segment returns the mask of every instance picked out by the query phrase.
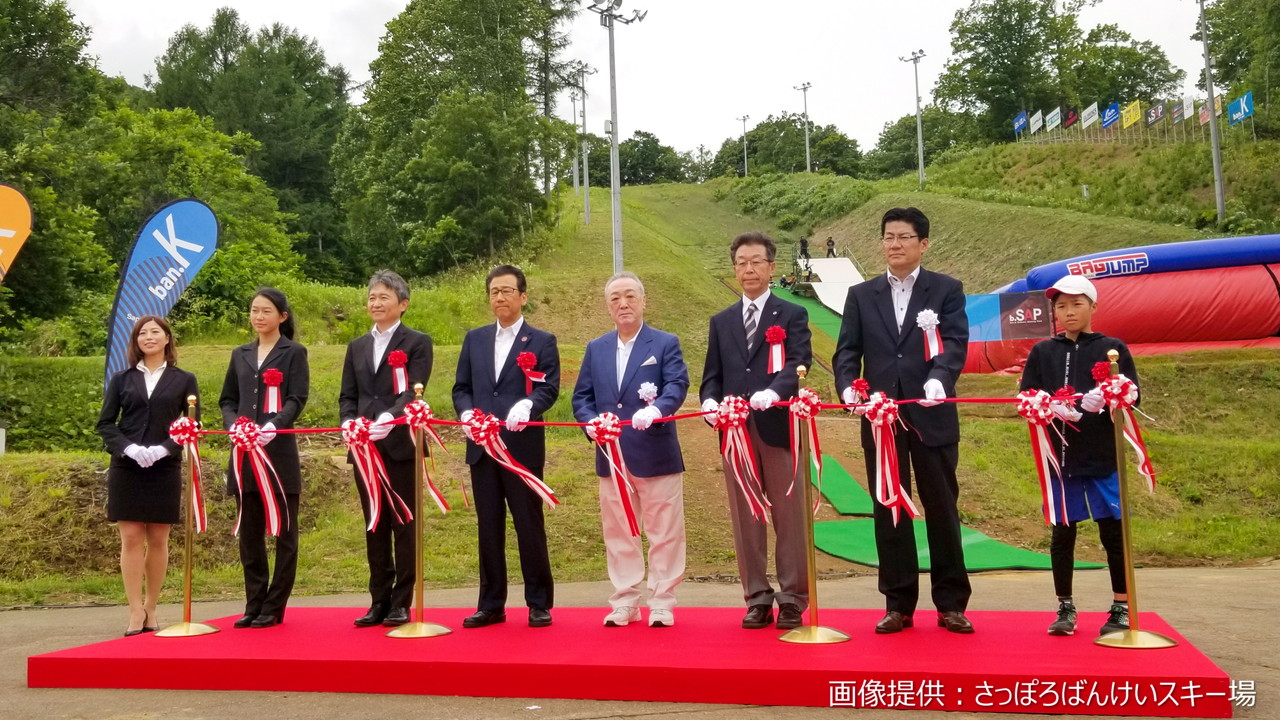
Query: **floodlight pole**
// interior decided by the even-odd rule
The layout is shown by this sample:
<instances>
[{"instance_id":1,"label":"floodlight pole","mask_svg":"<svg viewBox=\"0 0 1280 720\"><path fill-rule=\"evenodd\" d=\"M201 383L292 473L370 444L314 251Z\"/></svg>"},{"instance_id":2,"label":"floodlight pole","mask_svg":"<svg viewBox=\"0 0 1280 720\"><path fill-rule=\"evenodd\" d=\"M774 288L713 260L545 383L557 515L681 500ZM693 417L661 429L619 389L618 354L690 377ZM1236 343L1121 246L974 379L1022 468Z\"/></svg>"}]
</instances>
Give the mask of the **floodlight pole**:
<instances>
[{"instance_id":1,"label":"floodlight pole","mask_svg":"<svg viewBox=\"0 0 1280 720\"><path fill-rule=\"evenodd\" d=\"M801 91L804 97L804 119L805 141L806 172L812 172L812 166L810 150L810 139L809 118L807 110L807 92L812 86L810 82L805 82L798 86L794 86L794 89Z\"/></svg>"},{"instance_id":2,"label":"floodlight pole","mask_svg":"<svg viewBox=\"0 0 1280 720\"><path fill-rule=\"evenodd\" d=\"M748 162L746 132L746 122L749 118L749 115L745 115L736 119L742 122L743 126L742 138L743 158L743 178L747 177L748 173Z\"/></svg>"},{"instance_id":3,"label":"floodlight pole","mask_svg":"<svg viewBox=\"0 0 1280 720\"><path fill-rule=\"evenodd\" d=\"M916 121L917 129L918 180L920 192L924 190L925 181L923 139L921 101L919 89L918 65L921 58L925 57L925 52L921 49L911 53L910 57L899 57L902 62L909 62L913 64L915 79Z\"/></svg>"},{"instance_id":4,"label":"floodlight pole","mask_svg":"<svg viewBox=\"0 0 1280 720\"><path fill-rule=\"evenodd\" d=\"M1199 0L1200 24L1205 65L1205 80L1208 93L1210 132L1217 218L1219 224L1224 223L1226 216L1220 134L1216 110L1217 109L1211 59L1209 49L1207 25L1205 15L1204 0Z\"/></svg>"}]
</instances>

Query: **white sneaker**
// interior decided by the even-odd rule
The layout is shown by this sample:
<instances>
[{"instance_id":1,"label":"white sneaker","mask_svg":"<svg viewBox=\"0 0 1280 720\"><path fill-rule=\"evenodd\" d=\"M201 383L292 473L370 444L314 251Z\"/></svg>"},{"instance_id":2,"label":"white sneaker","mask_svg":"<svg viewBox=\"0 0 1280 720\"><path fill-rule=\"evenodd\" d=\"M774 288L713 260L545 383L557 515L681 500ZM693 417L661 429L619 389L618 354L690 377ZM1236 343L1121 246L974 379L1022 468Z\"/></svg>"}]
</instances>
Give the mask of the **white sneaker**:
<instances>
[{"instance_id":1,"label":"white sneaker","mask_svg":"<svg viewBox=\"0 0 1280 720\"><path fill-rule=\"evenodd\" d=\"M672 611L668 609L655 608L650 610L648 623L650 627L670 627L674 625L674 616Z\"/></svg>"},{"instance_id":2,"label":"white sneaker","mask_svg":"<svg viewBox=\"0 0 1280 720\"><path fill-rule=\"evenodd\" d=\"M639 622L641 618L639 610L635 607L629 607L626 606L613 609L604 619L604 627L618 627L625 626L633 622Z\"/></svg>"}]
</instances>

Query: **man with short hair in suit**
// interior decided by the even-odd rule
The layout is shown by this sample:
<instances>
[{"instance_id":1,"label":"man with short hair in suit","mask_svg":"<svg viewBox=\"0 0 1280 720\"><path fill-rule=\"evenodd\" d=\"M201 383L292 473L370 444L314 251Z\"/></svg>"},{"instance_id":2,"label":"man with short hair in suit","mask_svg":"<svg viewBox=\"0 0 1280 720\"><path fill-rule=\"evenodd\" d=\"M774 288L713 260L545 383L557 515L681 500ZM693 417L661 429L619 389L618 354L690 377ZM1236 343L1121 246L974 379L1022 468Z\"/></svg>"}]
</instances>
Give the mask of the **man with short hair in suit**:
<instances>
[{"instance_id":1,"label":"man with short hair in suit","mask_svg":"<svg viewBox=\"0 0 1280 720\"><path fill-rule=\"evenodd\" d=\"M486 283L490 307L497 322L470 330L463 338L452 395L454 408L464 423L476 412L486 412L506 421L500 436L516 461L540 478L545 466L545 427L524 425L531 421L540 421L559 396L560 361L555 336L528 324L521 315L527 300L527 281L520 268L501 264L490 271ZM554 596L542 501L522 479L489 456L468 434L466 461L470 467L478 527L480 584L477 612L463 620L467 629L505 622L505 604L507 597L507 570L505 550L506 511L509 506L516 533L530 627L549 627ZM535 359L531 371L544 376L526 393L526 375L516 361L522 353L530 353Z\"/></svg>"},{"instance_id":2,"label":"man with short hair in suit","mask_svg":"<svg viewBox=\"0 0 1280 720\"><path fill-rule=\"evenodd\" d=\"M606 306L616 328L588 343L572 399L574 416L585 423L608 411L624 422L619 438L625 469L628 498L638 525L649 539L649 626L666 627L674 625L675 590L683 578L686 556L683 492L684 465L675 422L654 422L677 411L685 399L690 382L678 338L644 323L645 288L637 276L626 271L615 274L605 285ZM609 462L602 449L597 448L596 461L607 568L615 590L609 600L612 610L604 619L605 627L620 627L639 621L645 565L641 538L631 532L619 488L611 476ZM595 427L588 425L585 433L594 441Z\"/></svg>"},{"instance_id":3,"label":"man with short hair in suit","mask_svg":"<svg viewBox=\"0 0 1280 720\"><path fill-rule=\"evenodd\" d=\"M366 309L374 323L372 330L349 343L344 361L339 400L340 417L344 428L358 416L376 421L369 433L383 460L393 490L411 507L415 496L414 445L407 426L385 424L399 416L415 396L412 386L429 382L433 360L432 340L428 335L408 328L400 320L409 303L409 286L399 274L384 269L369 278ZM372 601L367 613L353 622L359 627L405 625L415 580L415 519L398 523L389 505L384 504L378 524L365 535ZM398 350L406 355L403 387L397 387L396 373L388 359ZM370 499L357 469L356 482L367 526L370 515ZM354 463L349 453L348 463Z\"/></svg>"},{"instance_id":4,"label":"man with short hair in suit","mask_svg":"<svg viewBox=\"0 0 1280 720\"><path fill-rule=\"evenodd\" d=\"M955 383L965 363L969 331L962 283L954 278L921 268L921 261L929 246L929 220L917 208L892 208L882 218L882 241L888 272L849 288L833 363L837 386L847 404L855 402L851 382L860 377L866 378L872 392L881 392L895 400L919 399L919 403L899 405L900 416L910 430L896 432L900 484L905 494L915 493L923 505L931 563L932 599L938 612L937 624L951 632L972 633L974 627L964 615L971 593L961 545L957 476L959 426L956 406L943 400L955 396ZM919 593L919 566L913 523L904 513L895 527L891 511L877 503L873 511L879 563L879 589L886 598L886 615L876 626L877 633L895 633L912 626ZM925 331L916 323L923 310L936 314L942 351L927 360ZM861 433L869 483L875 477L876 455L871 424L864 417Z\"/></svg>"},{"instance_id":5,"label":"man with short hair in suit","mask_svg":"<svg viewBox=\"0 0 1280 720\"><path fill-rule=\"evenodd\" d=\"M803 625L802 615L808 603L808 583L805 492L800 473L794 472L790 443L788 409L772 404L796 396L798 389L797 366L811 364L811 343L806 309L772 295L768 287L776 265L777 248L773 240L761 232L748 232L733 239L729 253L743 295L737 302L711 318L707 353L700 393L703 411L715 411L727 394L749 398L752 409L746 425L765 497L771 505L771 519L776 533L775 560L779 589L775 592L767 576L767 530L764 518L754 518L729 465L724 466L738 565L748 611L742 622L743 628L763 629L773 622L773 603L778 602L777 629L790 629ZM785 331L783 368L770 374L766 333L775 325Z\"/></svg>"}]
</instances>

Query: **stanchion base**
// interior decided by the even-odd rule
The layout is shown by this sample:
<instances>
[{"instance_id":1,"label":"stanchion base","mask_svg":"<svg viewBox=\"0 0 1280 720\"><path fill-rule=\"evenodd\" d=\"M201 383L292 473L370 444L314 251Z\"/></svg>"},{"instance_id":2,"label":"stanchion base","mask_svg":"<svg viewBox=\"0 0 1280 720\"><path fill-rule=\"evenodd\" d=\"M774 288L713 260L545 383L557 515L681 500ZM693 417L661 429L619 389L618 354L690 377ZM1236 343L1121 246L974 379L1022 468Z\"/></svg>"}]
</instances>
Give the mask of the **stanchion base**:
<instances>
[{"instance_id":1,"label":"stanchion base","mask_svg":"<svg viewBox=\"0 0 1280 720\"><path fill-rule=\"evenodd\" d=\"M844 642L851 640L850 635L831 628L820 626L805 626L787 631L779 637L779 641L802 644L828 644Z\"/></svg>"},{"instance_id":2,"label":"stanchion base","mask_svg":"<svg viewBox=\"0 0 1280 720\"><path fill-rule=\"evenodd\" d=\"M1094 640L1095 644L1107 647L1131 649L1154 649L1171 648L1178 645L1177 641L1158 633L1147 631L1122 630L1105 634Z\"/></svg>"},{"instance_id":3,"label":"stanchion base","mask_svg":"<svg viewBox=\"0 0 1280 720\"><path fill-rule=\"evenodd\" d=\"M155 637L189 637L213 634L219 632L220 628L203 623L189 622L181 622L169 626L154 633Z\"/></svg>"},{"instance_id":4,"label":"stanchion base","mask_svg":"<svg viewBox=\"0 0 1280 720\"><path fill-rule=\"evenodd\" d=\"M411 622L393 629L386 633L387 637L407 639L434 637L450 634L453 630L442 625L426 622Z\"/></svg>"}]
</instances>

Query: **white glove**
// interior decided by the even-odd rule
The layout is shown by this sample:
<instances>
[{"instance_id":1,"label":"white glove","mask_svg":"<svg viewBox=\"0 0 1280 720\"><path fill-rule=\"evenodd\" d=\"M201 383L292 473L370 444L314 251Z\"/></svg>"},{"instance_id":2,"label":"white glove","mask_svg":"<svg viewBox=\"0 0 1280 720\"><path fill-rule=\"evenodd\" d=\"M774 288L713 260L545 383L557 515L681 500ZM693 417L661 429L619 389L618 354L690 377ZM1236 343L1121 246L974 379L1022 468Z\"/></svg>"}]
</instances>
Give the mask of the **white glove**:
<instances>
[{"instance_id":1,"label":"white glove","mask_svg":"<svg viewBox=\"0 0 1280 720\"><path fill-rule=\"evenodd\" d=\"M506 419L505 425L508 430L514 432L524 430L524 424L530 420L530 415L532 408L532 401L526 399L518 402L511 408Z\"/></svg>"},{"instance_id":2,"label":"white glove","mask_svg":"<svg viewBox=\"0 0 1280 720\"><path fill-rule=\"evenodd\" d=\"M258 443L259 446L265 446L271 442L276 435L276 428L273 423L269 422L261 427L261 435L259 436Z\"/></svg>"},{"instance_id":3,"label":"white glove","mask_svg":"<svg viewBox=\"0 0 1280 720\"><path fill-rule=\"evenodd\" d=\"M390 413L384 412L379 415L370 428L370 439L374 441L379 441L385 439L390 433L394 426L387 424L396 419Z\"/></svg>"},{"instance_id":4,"label":"white glove","mask_svg":"<svg viewBox=\"0 0 1280 720\"><path fill-rule=\"evenodd\" d=\"M145 447L135 444L131 444L124 449L124 454L135 461L141 468L149 468L154 462L150 454Z\"/></svg>"},{"instance_id":5,"label":"white glove","mask_svg":"<svg viewBox=\"0 0 1280 720\"><path fill-rule=\"evenodd\" d=\"M767 410L772 407L774 403L779 401L780 399L777 393L769 388L755 393L751 397L749 403L752 408L759 411Z\"/></svg>"},{"instance_id":6,"label":"white glove","mask_svg":"<svg viewBox=\"0 0 1280 720\"><path fill-rule=\"evenodd\" d=\"M856 404L858 401L857 395L852 387L847 387L842 391L841 396L844 404L851 405Z\"/></svg>"},{"instance_id":7,"label":"white glove","mask_svg":"<svg viewBox=\"0 0 1280 720\"><path fill-rule=\"evenodd\" d=\"M464 424L462 427L465 437L474 442L474 437L470 426L466 425L474 414L474 410L469 409L462 412L459 419Z\"/></svg>"},{"instance_id":8,"label":"white glove","mask_svg":"<svg viewBox=\"0 0 1280 720\"><path fill-rule=\"evenodd\" d=\"M935 378L927 380L924 384L923 388L924 392L924 397L918 404L923 407L931 407L940 404L946 397L945 390L941 382Z\"/></svg>"},{"instance_id":9,"label":"white glove","mask_svg":"<svg viewBox=\"0 0 1280 720\"><path fill-rule=\"evenodd\" d=\"M1050 409L1056 417L1066 422L1075 422L1081 419L1082 413L1078 411L1072 406L1065 402L1051 402Z\"/></svg>"},{"instance_id":10,"label":"white glove","mask_svg":"<svg viewBox=\"0 0 1280 720\"><path fill-rule=\"evenodd\" d=\"M631 421L633 429L640 431L647 430L652 424L656 420L662 417L662 413L660 409L653 405L649 405L637 411L633 416Z\"/></svg>"},{"instance_id":11,"label":"white glove","mask_svg":"<svg viewBox=\"0 0 1280 720\"><path fill-rule=\"evenodd\" d=\"M702 403L702 412L707 413L707 412L714 413L719 410L719 402L713 399L708 399ZM716 415L714 414L703 416L704 421L709 425L714 427L716 420Z\"/></svg>"},{"instance_id":12,"label":"white glove","mask_svg":"<svg viewBox=\"0 0 1280 720\"><path fill-rule=\"evenodd\" d=\"M1103 396L1100 388L1095 388L1085 394L1081 401L1081 407L1084 411L1094 413L1102 412L1106 406L1106 402Z\"/></svg>"},{"instance_id":13,"label":"white glove","mask_svg":"<svg viewBox=\"0 0 1280 720\"><path fill-rule=\"evenodd\" d=\"M597 426L589 424L584 427L585 434L593 441L595 441L597 437Z\"/></svg>"}]
</instances>

